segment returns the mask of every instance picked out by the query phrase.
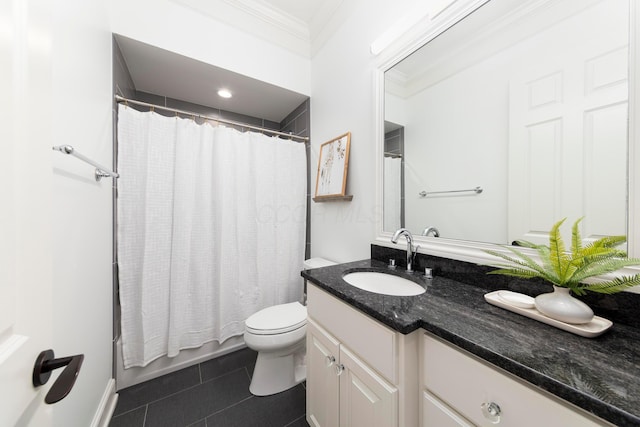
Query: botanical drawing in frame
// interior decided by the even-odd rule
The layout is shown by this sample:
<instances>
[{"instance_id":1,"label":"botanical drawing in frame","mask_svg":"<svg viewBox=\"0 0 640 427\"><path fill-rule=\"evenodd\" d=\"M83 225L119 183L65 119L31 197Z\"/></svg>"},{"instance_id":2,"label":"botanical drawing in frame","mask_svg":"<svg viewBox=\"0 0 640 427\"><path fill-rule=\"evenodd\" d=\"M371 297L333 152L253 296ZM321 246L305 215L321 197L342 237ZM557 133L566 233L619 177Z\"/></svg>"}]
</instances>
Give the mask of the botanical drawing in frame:
<instances>
[{"instance_id":1,"label":"botanical drawing in frame","mask_svg":"<svg viewBox=\"0 0 640 427\"><path fill-rule=\"evenodd\" d=\"M345 197L351 132L347 132L321 145L319 154L317 178L316 183L315 198Z\"/></svg>"}]
</instances>

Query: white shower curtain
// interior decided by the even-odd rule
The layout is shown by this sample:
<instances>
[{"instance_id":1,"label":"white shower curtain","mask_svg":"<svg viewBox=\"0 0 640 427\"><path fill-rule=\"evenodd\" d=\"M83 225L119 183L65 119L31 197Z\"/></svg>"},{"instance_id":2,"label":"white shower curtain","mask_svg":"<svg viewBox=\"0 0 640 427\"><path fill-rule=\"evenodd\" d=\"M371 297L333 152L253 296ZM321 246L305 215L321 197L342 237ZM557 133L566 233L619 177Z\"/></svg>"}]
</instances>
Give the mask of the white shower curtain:
<instances>
[{"instance_id":1,"label":"white shower curtain","mask_svg":"<svg viewBox=\"0 0 640 427\"><path fill-rule=\"evenodd\" d=\"M143 366L164 355L174 357L181 349L197 347L212 340L221 342L243 332L245 319L260 309L271 305L299 300L302 293L301 269L304 257L306 206L306 165L304 144L255 133L243 133L223 126L198 125L192 120L163 116L153 112L140 112L120 104L118 115L118 228L118 258L124 367Z\"/></svg>"}]
</instances>

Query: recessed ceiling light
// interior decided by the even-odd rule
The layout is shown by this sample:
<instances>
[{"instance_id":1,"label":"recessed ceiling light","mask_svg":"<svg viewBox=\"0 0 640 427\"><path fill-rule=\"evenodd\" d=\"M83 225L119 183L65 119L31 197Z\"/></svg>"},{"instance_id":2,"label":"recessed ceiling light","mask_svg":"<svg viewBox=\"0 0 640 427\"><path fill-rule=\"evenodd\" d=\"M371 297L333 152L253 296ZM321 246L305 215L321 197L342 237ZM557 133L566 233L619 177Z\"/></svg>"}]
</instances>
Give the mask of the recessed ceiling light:
<instances>
[{"instance_id":1,"label":"recessed ceiling light","mask_svg":"<svg viewBox=\"0 0 640 427\"><path fill-rule=\"evenodd\" d=\"M217 92L220 97L225 98L230 98L232 97L232 93L229 90L225 89L221 89Z\"/></svg>"}]
</instances>

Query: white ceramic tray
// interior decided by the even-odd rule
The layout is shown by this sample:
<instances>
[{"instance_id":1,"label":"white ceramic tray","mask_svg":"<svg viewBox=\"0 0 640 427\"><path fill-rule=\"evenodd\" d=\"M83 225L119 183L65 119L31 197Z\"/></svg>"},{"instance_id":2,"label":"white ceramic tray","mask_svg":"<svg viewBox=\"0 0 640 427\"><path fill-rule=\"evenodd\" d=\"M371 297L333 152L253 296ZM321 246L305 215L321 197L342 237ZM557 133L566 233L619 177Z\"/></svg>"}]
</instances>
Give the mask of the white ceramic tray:
<instances>
[{"instance_id":1,"label":"white ceramic tray","mask_svg":"<svg viewBox=\"0 0 640 427\"><path fill-rule=\"evenodd\" d=\"M584 324L571 324L563 322L547 317L536 309L533 305L533 298L526 295L504 290L501 290L488 293L484 295L485 300L491 304L558 328L584 337L591 338L599 336L611 327L613 323L609 320L596 316L589 322Z\"/></svg>"}]
</instances>

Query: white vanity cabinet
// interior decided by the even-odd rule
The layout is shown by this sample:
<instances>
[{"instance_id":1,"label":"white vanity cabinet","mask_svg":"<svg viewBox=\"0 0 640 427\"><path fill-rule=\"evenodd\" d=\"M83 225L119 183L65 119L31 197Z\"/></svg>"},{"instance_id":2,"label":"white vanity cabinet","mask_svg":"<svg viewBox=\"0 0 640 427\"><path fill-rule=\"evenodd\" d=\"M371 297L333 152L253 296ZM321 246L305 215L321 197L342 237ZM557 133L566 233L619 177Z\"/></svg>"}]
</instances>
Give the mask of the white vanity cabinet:
<instances>
[{"instance_id":1,"label":"white vanity cabinet","mask_svg":"<svg viewBox=\"0 0 640 427\"><path fill-rule=\"evenodd\" d=\"M308 341L307 364L308 371L307 388L307 414L309 424L316 427L343 426L362 426L393 427L398 426L397 420L398 390L370 368L361 360L313 321L308 322Z\"/></svg>"},{"instance_id":2,"label":"white vanity cabinet","mask_svg":"<svg viewBox=\"0 0 640 427\"><path fill-rule=\"evenodd\" d=\"M361 313L310 283L308 287L307 361L307 421L313 427L406 427L417 426L418 400L415 393L417 386L417 348L420 334L402 335Z\"/></svg>"},{"instance_id":3,"label":"white vanity cabinet","mask_svg":"<svg viewBox=\"0 0 640 427\"><path fill-rule=\"evenodd\" d=\"M420 413L423 427L475 426L540 427L578 427L607 426L611 425L575 407L527 384L522 381L427 333L423 335L421 349L421 396Z\"/></svg>"}]
</instances>

